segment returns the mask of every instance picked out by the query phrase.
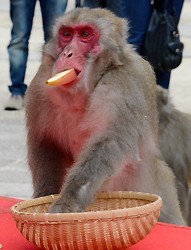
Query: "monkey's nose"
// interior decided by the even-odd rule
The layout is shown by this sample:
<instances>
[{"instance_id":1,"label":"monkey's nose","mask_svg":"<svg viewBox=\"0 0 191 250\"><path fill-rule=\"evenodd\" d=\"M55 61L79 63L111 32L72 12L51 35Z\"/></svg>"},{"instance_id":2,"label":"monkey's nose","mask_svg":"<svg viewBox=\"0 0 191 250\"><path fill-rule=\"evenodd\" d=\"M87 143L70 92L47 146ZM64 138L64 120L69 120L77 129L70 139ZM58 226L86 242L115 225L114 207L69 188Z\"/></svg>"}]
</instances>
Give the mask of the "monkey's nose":
<instances>
[{"instance_id":1,"label":"monkey's nose","mask_svg":"<svg viewBox=\"0 0 191 250\"><path fill-rule=\"evenodd\" d=\"M72 51L65 51L64 54L64 56L68 58L72 57L72 53L73 55Z\"/></svg>"}]
</instances>

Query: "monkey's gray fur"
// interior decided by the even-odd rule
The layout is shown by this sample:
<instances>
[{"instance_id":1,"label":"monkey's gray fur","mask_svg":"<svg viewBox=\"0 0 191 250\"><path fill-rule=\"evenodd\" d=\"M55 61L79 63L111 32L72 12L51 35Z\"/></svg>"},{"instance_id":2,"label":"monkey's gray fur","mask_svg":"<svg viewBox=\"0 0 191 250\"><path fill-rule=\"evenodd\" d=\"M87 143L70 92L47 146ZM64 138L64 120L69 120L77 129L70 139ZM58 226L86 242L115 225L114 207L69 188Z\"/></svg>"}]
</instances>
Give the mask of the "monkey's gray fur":
<instances>
[{"instance_id":1,"label":"monkey's gray fur","mask_svg":"<svg viewBox=\"0 0 191 250\"><path fill-rule=\"evenodd\" d=\"M159 86L157 88L157 102L159 121L159 142L161 152L164 160L173 171L176 177L176 182L181 209L183 212L184 217L186 221L190 220L189 225L191 225L191 214L190 212L191 208L189 204L189 181L191 184L191 115L187 113L182 112L175 108L169 96L169 92Z\"/></svg>"},{"instance_id":2,"label":"monkey's gray fur","mask_svg":"<svg viewBox=\"0 0 191 250\"><path fill-rule=\"evenodd\" d=\"M163 206L160 219L162 221L178 224L185 224L179 207L176 189L172 172L163 162L157 161L158 149L158 127L156 97L156 85L154 73L149 63L139 56L130 45L126 43L127 25L126 21L117 17L109 11L102 9L91 9L76 9L59 19L55 27L53 38L44 48L41 66L29 87L26 99L26 115L28 135L28 160L33 179L34 197L42 196L61 192L61 199L52 205L50 212L72 212L83 211L88 204L92 202L97 191L104 190L130 190L154 193L161 195L163 199ZM50 87L45 84L48 78L55 72L59 71L58 60L69 61L72 57L66 58L63 52L70 47L57 48L59 28L81 24L90 25L99 30L99 40L96 45L96 50L92 49L86 57L86 62L83 71L84 77L72 87Z\"/></svg>"}]
</instances>

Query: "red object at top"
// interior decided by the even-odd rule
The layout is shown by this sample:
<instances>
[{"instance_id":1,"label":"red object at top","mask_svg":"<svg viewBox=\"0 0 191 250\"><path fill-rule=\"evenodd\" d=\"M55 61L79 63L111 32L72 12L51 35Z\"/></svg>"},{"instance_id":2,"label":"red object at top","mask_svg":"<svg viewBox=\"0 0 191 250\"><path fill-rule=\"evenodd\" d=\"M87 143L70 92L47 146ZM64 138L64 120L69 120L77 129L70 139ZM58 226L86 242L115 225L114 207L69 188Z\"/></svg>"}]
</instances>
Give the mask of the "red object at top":
<instances>
[{"instance_id":1,"label":"red object at top","mask_svg":"<svg viewBox=\"0 0 191 250\"><path fill-rule=\"evenodd\" d=\"M127 249L130 250L191 250L191 227L186 227L163 223L158 223L154 228L149 235L148 235L142 240L136 244ZM15 222L10 213L10 207L16 203L17 203L21 200L5 197L0 197L0 249L5 250L38 250L39 248L27 241L17 228Z\"/></svg>"}]
</instances>

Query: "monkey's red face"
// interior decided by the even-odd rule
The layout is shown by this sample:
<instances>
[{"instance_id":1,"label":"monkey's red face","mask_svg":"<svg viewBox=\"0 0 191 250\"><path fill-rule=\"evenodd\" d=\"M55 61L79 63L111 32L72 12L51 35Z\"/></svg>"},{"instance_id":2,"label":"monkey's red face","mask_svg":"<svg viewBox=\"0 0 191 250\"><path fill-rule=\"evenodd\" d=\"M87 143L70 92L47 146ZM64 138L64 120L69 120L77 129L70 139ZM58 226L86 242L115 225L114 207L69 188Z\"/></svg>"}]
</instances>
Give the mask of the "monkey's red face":
<instances>
[{"instance_id":1,"label":"monkey's red face","mask_svg":"<svg viewBox=\"0 0 191 250\"><path fill-rule=\"evenodd\" d=\"M54 68L54 73L57 73L67 69L74 68L78 75L77 81L81 79L83 75L83 71L88 58L91 56L95 57L100 53L101 49L99 42L100 33L96 27L85 24L79 24L75 26L63 26L59 29L58 36L58 49L61 51L59 57L56 62Z\"/></svg>"}]
</instances>

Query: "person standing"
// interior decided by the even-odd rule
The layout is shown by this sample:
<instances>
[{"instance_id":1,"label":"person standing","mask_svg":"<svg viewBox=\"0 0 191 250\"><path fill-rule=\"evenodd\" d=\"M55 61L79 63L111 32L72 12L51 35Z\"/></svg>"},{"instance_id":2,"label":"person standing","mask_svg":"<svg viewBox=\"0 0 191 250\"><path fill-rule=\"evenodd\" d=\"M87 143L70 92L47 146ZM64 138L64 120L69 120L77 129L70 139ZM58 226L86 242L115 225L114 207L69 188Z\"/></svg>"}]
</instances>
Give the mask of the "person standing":
<instances>
[{"instance_id":1,"label":"person standing","mask_svg":"<svg viewBox=\"0 0 191 250\"><path fill-rule=\"evenodd\" d=\"M152 7L151 3L153 0L117 0L119 1L113 0L83 0L83 6L94 8L99 7L103 8L107 8L120 17L125 18L129 21L129 27L130 27L129 31L128 42L133 45L139 54L143 56L143 49L145 38L149 23L152 11ZM157 84L161 86L168 90L170 81L171 71L167 71L163 72L155 70ZM170 13L173 3L174 7L175 15L178 21L179 21L184 1L185 0L168 0L167 7L167 11ZM166 0L155 0L153 1L159 5L164 4Z\"/></svg>"},{"instance_id":2,"label":"person standing","mask_svg":"<svg viewBox=\"0 0 191 250\"><path fill-rule=\"evenodd\" d=\"M36 2L38 0L10 0L10 17L12 22L11 39L8 48L9 59L10 67L10 72L11 86L9 86L9 90L11 94L11 96L5 106L5 110L19 110L23 108L24 102L24 96L27 89L27 86L24 81L27 64L28 54L28 45L32 27L35 8ZM51 26L53 23L55 18L61 15L65 12L67 5L67 0L39 0L42 15L42 19L44 35L44 40L46 43L49 39L51 30Z\"/></svg>"}]
</instances>

